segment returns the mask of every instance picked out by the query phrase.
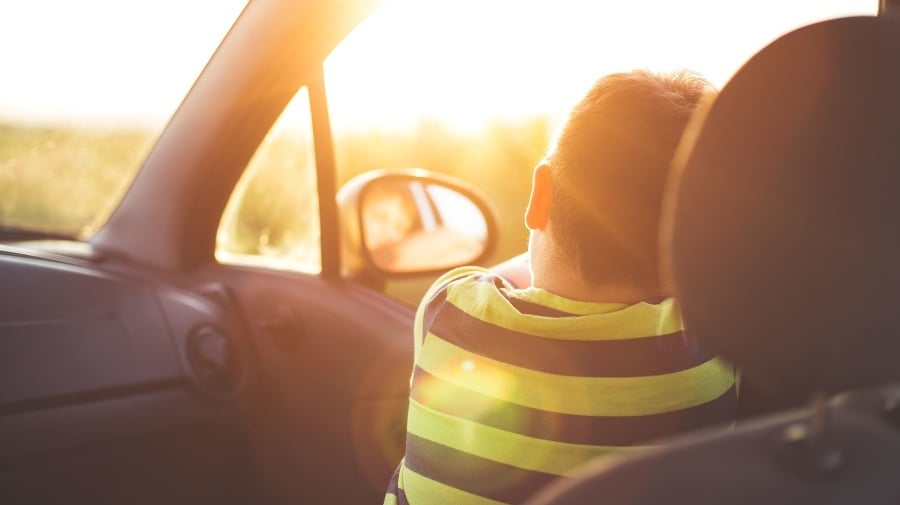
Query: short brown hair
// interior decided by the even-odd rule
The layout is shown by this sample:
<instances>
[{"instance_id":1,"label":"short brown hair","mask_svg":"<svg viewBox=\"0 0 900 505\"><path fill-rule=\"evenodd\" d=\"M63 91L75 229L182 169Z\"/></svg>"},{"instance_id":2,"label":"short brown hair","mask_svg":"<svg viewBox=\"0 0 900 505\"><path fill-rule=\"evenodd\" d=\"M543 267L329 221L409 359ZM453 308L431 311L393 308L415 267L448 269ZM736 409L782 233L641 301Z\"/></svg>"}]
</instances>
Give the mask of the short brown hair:
<instances>
[{"instance_id":1,"label":"short brown hair","mask_svg":"<svg viewBox=\"0 0 900 505\"><path fill-rule=\"evenodd\" d=\"M550 167L552 186L551 220L553 233L563 252L577 268L582 278L591 284L620 283L660 291L657 242L663 187L669 172L671 161L688 120L702 98L713 92L713 85L697 74L685 71L668 74L659 74L643 70L612 74L599 79L569 114L550 147L545 163Z\"/></svg>"}]
</instances>

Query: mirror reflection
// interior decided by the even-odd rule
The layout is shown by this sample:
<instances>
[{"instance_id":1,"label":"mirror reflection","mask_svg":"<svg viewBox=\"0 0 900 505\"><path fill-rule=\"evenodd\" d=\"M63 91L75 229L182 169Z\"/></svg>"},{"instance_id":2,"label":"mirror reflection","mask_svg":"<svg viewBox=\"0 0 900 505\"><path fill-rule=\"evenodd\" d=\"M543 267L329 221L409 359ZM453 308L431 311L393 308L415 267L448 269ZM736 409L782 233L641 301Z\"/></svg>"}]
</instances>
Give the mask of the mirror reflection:
<instances>
[{"instance_id":1,"label":"mirror reflection","mask_svg":"<svg viewBox=\"0 0 900 505\"><path fill-rule=\"evenodd\" d=\"M376 180L366 187L360 201L361 219L364 245L375 266L384 271L398 273L445 269L461 264L474 262L485 250L487 238L487 221L481 210L468 197L453 189L439 184L406 178Z\"/></svg>"}]
</instances>

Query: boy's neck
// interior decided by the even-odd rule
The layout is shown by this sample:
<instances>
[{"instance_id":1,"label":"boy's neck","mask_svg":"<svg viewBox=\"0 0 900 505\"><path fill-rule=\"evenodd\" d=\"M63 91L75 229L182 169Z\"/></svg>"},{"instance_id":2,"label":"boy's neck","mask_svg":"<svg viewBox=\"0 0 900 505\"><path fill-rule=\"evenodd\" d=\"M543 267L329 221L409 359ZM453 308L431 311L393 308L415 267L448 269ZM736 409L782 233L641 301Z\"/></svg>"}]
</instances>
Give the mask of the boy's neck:
<instances>
[{"instance_id":1,"label":"boy's neck","mask_svg":"<svg viewBox=\"0 0 900 505\"><path fill-rule=\"evenodd\" d=\"M531 274L531 286L543 289L559 296L573 300L589 302L634 304L642 301L657 300L662 296L660 288L656 287L649 288L635 284L617 282L589 283L583 278L578 270L557 245L548 225L548 230L532 231L530 236L529 251Z\"/></svg>"},{"instance_id":2,"label":"boy's neck","mask_svg":"<svg viewBox=\"0 0 900 505\"><path fill-rule=\"evenodd\" d=\"M658 287L649 288L642 286L619 282L591 283L587 282L573 265L556 250L549 249L553 254L531 254L531 285L568 299L587 302L635 304L642 301L657 300L663 295ZM546 248L541 252L547 252Z\"/></svg>"}]
</instances>

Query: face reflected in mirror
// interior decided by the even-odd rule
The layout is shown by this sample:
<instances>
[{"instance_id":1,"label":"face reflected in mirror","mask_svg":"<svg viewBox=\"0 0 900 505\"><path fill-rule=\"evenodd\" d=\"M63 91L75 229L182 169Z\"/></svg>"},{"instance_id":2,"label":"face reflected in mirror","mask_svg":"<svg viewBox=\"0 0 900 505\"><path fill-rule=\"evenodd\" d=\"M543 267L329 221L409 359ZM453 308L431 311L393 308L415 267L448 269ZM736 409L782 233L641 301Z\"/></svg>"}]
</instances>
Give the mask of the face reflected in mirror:
<instances>
[{"instance_id":1,"label":"face reflected in mirror","mask_svg":"<svg viewBox=\"0 0 900 505\"><path fill-rule=\"evenodd\" d=\"M386 272L401 273L446 269L473 262L481 256L487 244L487 222L480 208L466 196L454 189L431 182L425 182L409 178L385 179L373 180L365 189L360 201L361 220L364 246L376 267Z\"/></svg>"}]
</instances>

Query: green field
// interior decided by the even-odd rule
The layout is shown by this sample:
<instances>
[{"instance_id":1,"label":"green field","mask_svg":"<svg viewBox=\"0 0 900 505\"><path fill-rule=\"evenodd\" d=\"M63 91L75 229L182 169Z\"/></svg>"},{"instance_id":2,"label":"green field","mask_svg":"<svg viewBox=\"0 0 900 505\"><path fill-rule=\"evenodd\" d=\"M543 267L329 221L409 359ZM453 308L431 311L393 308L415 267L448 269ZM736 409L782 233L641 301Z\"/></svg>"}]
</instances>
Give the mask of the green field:
<instances>
[{"instance_id":1,"label":"green field","mask_svg":"<svg viewBox=\"0 0 900 505\"><path fill-rule=\"evenodd\" d=\"M121 197L150 147L153 139L151 133L140 131L75 130L66 128L28 127L0 123L0 225L51 232L81 237L90 235L103 221Z\"/></svg>"},{"instance_id":2,"label":"green field","mask_svg":"<svg viewBox=\"0 0 900 505\"><path fill-rule=\"evenodd\" d=\"M30 127L0 123L0 224L84 238L90 236L102 224L126 190L155 139L155 133L137 130L79 130L68 128ZM339 183L370 169L418 167L459 177L482 189L496 206L501 230L498 251L490 261L496 261L524 251L527 237L522 216L528 195L532 168L543 154L550 132L549 121L541 117L522 123L493 123L480 132L465 134L442 126L438 121L423 121L414 131L375 131L335 135ZM315 230L314 199L309 145L298 139L285 136L267 139L251 163L252 172L239 186L242 196L220 234L219 247L236 253L290 256Z\"/></svg>"}]
</instances>

